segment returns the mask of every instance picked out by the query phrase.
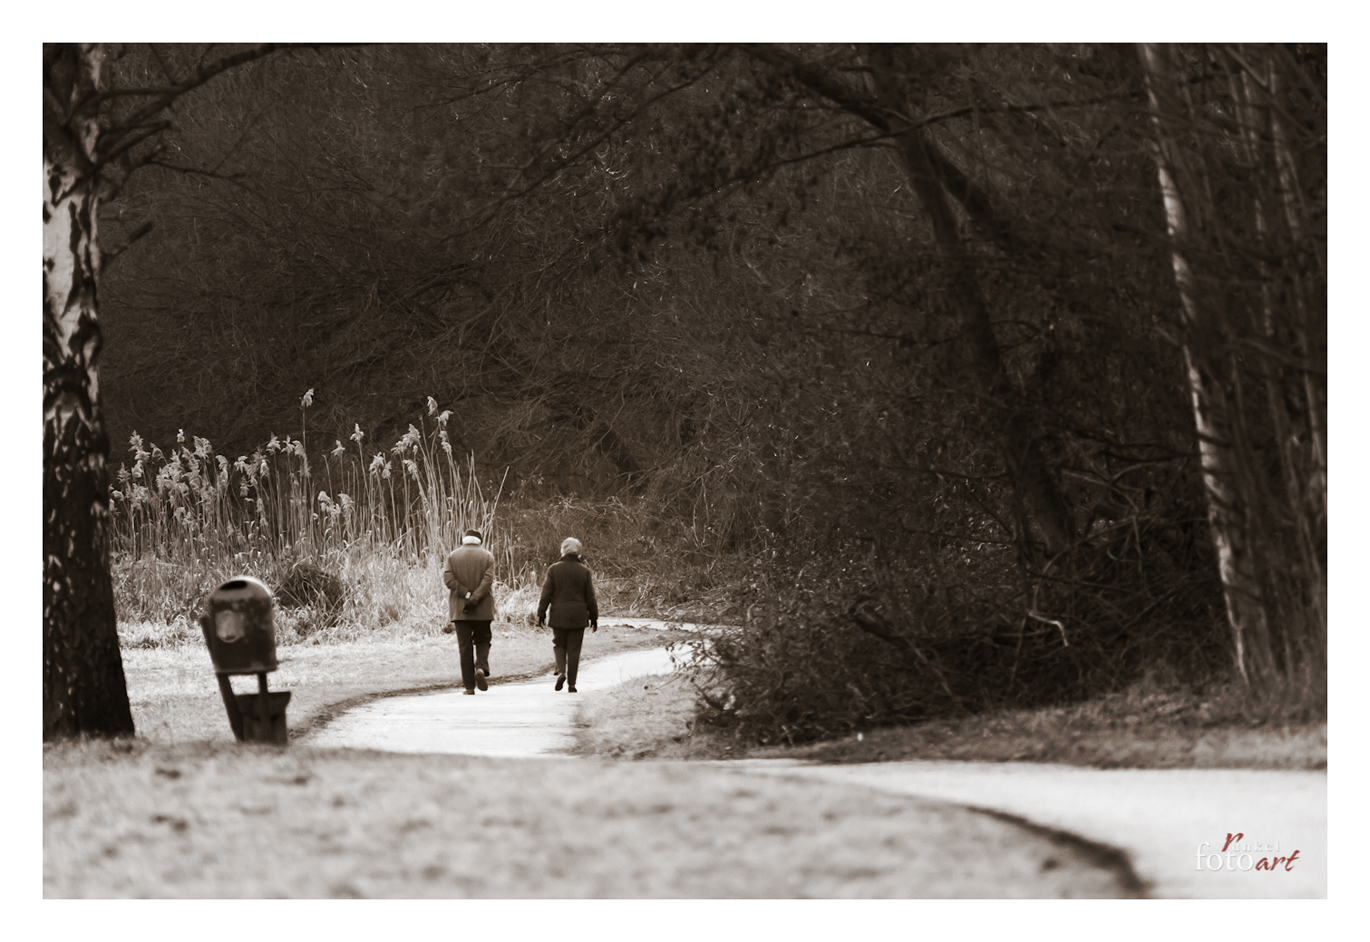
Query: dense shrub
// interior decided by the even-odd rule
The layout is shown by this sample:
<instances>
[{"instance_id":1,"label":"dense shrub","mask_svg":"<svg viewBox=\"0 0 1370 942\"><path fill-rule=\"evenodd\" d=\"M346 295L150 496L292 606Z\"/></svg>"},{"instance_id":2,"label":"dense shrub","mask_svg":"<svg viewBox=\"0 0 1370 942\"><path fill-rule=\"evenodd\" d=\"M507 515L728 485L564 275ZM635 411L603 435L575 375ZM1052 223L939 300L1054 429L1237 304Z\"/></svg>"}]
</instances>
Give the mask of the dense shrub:
<instances>
[{"instance_id":1,"label":"dense shrub","mask_svg":"<svg viewBox=\"0 0 1370 942\"><path fill-rule=\"evenodd\" d=\"M701 691L702 719L759 742L800 741L875 727L1005 708L1059 705L1121 690L1151 670L1197 688L1227 675L1231 657L1201 517L1183 517L1196 506L1179 504L1105 525L1042 573L1018 567L1019 581L1003 581L991 547L961 553L953 547L894 550L864 541L805 543L801 550L778 554L758 571L746 624L694 645L691 664Z\"/></svg>"}]
</instances>

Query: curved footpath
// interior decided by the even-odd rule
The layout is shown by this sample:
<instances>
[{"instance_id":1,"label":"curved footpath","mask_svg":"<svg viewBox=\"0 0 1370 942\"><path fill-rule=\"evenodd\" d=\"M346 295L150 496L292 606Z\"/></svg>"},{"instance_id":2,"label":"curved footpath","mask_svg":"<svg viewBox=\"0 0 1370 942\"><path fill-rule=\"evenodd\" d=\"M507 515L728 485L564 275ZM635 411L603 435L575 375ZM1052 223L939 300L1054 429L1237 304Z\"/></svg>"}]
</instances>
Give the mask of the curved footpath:
<instances>
[{"instance_id":1,"label":"curved footpath","mask_svg":"<svg viewBox=\"0 0 1370 942\"><path fill-rule=\"evenodd\" d=\"M1325 898L1327 893L1327 777L1321 772L1221 769L1098 769L1046 763L922 761L819 766L787 760L743 760L730 763L757 774L790 775L863 785L889 792L948 801L1069 833L1125 851L1150 896L1173 898ZM1293 863L1280 862L1274 870L1255 870L1261 860L1294 855ZM1222 853L1230 833L1232 846Z\"/></svg>"},{"instance_id":2,"label":"curved footpath","mask_svg":"<svg viewBox=\"0 0 1370 942\"><path fill-rule=\"evenodd\" d=\"M553 691L554 673L532 681L504 684L495 676L489 690L468 698L463 690L385 698L344 712L318 731L303 738L302 744L325 748L354 748L410 753L438 753L506 757L563 757L574 744L573 722L581 697L590 692L612 688L633 677L669 673L674 665L663 647L629 652L580 664L576 694Z\"/></svg>"},{"instance_id":3,"label":"curved footpath","mask_svg":"<svg viewBox=\"0 0 1370 942\"><path fill-rule=\"evenodd\" d=\"M1124 851L1152 897L1246 898L1326 897L1327 887L1327 780L1326 773L1227 769L1106 770L1054 764L929 761L827 765L788 760L741 760L719 763L743 774L765 774L842 782L973 807L1035 828L1062 831ZM348 711L303 741L314 747L511 757L563 757L574 743L573 724L580 697L636 677L670 672L673 664L664 648L625 653L582 665L575 695L552 691L553 675L521 683L495 684L472 698L459 691L383 699ZM1264 859L1293 856L1293 863L1280 862L1274 870L1254 869Z\"/></svg>"}]
</instances>

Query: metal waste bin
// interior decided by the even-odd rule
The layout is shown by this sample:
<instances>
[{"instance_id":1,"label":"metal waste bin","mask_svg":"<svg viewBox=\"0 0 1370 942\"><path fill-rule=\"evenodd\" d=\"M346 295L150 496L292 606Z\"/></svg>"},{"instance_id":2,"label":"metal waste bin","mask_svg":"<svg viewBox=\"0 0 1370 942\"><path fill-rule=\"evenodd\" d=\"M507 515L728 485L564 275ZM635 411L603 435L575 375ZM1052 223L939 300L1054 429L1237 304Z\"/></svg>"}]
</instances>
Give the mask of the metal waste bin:
<instances>
[{"instance_id":1,"label":"metal waste bin","mask_svg":"<svg viewBox=\"0 0 1370 942\"><path fill-rule=\"evenodd\" d=\"M208 614L201 622L216 673L236 675L275 671L278 666L274 633L273 602L270 590L259 580L244 575L227 581L211 594L208 601Z\"/></svg>"},{"instance_id":2,"label":"metal waste bin","mask_svg":"<svg viewBox=\"0 0 1370 942\"><path fill-rule=\"evenodd\" d=\"M209 596L207 613L200 621L232 730L239 741L264 742L286 745L287 739L285 710L291 695L289 691L270 693L267 688L266 674L278 668L274 633L273 598L266 585L253 577L239 576L224 583ZM258 676L258 694L234 694L228 677L245 674Z\"/></svg>"}]
</instances>

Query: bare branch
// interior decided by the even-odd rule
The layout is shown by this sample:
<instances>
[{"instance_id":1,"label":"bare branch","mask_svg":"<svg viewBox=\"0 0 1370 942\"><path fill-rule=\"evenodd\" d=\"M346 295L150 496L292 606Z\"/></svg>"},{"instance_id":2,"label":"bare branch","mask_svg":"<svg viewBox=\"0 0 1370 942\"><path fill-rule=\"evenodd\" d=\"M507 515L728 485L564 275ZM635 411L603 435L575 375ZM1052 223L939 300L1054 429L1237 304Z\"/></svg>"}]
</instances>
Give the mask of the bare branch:
<instances>
[{"instance_id":1,"label":"bare branch","mask_svg":"<svg viewBox=\"0 0 1370 942\"><path fill-rule=\"evenodd\" d=\"M123 152L123 141L183 95L205 83L215 76L234 67L256 60L288 47L282 44L268 43L221 58L199 68L188 78L168 88L151 102L107 130L101 139L101 151ZM106 161L110 158L105 153L101 159Z\"/></svg>"},{"instance_id":2,"label":"bare branch","mask_svg":"<svg viewBox=\"0 0 1370 942\"><path fill-rule=\"evenodd\" d=\"M102 149L99 157L94 165L94 169L98 169L111 163L140 143L170 127L172 123L168 120L161 120L150 124L141 129L139 133L126 137L122 143L115 149L108 151Z\"/></svg>"},{"instance_id":3,"label":"bare branch","mask_svg":"<svg viewBox=\"0 0 1370 942\"><path fill-rule=\"evenodd\" d=\"M124 245L117 249L102 253L101 262L101 272L107 272L115 261L134 244L151 232L154 227L153 221L146 221L130 234Z\"/></svg>"}]
</instances>

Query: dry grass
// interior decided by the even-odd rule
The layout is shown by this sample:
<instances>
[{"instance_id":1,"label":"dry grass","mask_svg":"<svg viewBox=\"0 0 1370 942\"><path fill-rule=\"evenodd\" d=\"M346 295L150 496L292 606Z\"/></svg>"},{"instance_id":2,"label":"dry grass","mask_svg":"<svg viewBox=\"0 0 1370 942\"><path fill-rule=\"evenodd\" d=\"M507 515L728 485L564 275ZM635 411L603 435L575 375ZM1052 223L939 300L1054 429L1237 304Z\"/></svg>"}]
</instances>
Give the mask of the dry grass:
<instances>
[{"instance_id":1,"label":"dry grass","mask_svg":"<svg viewBox=\"0 0 1370 942\"><path fill-rule=\"evenodd\" d=\"M439 559L459 543L467 526L507 537L497 520L500 487L488 498L480 486L474 456L457 461L445 427L450 414L429 398L427 411L390 447L368 442L358 426L349 441L310 458L303 434L305 415L312 402L312 388L301 397L301 440L273 435L251 455L229 460L202 437L181 435L165 452L134 433L129 443L133 466L119 466L111 493L113 556L122 562L115 585L129 615L167 621L204 590L235 572L266 576L301 559L313 559L332 569L349 559L384 556L400 560Z\"/></svg>"},{"instance_id":2,"label":"dry grass","mask_svg":"<svg viewBox=\"0 0 1370 942\"><path fill-rule=\"evenodd\" d=\"M577 754L617 759L667 758L671 759L718 758L718 751L710 748L692 750L695 698L693 689L683 676L677 674L637 678L609 690L588 693L578 711Z\"/></svg>"},{"instance_id":3,"label":"dry grass","mask_svg":"<svg viewBox=\"0 0 1370 942\"><path fill-rule=\"evenodd\" d=\"M1242 719L1234 692L1221 689L1206 697L1163 688L1150 677L1117 694L1080 704L1040 710L1007 711L903 727L875 729L836 740L791 747L749 747L726 732L694 722L694 690L678 678L648 678L588 697L582 709L578 742L582 754L628 758L797 758L839 763L911 760L1018 761L1051 762L1106 768L1233 768L1317 770L1327 768L1327 725L1254 725Z\"/></svg>"},{"instance_id":4,"label":"dry grass","mask_svg":"<svg viewBox=\"0 0 1370 942\"><path fill-rule=\"evenodd\" d=\"M550 897L563 898L1042 897L1121 895L1112 875L1019 828L955 807L831 784L747 777L722 767L672 763L616 763L593 760L500 760L210 744L173 746L138 742L51 745L44 750L44 892L47 897Z\"/></svg>"},{"instance_id":5,"label":"dry grass","mask_svg":"<svg viewBox=\"0 0 1370 942\"><path fill-rule=\"evenodd\" d=\"M784 754L838 762L883 761L904 758L1055 762L1106 768L1240 768L1318 770L1327 768L1327 724L1264 724L1247 718L1240 692L1227 686L1201 694L1161 683L1149 675L1126 690L1091 701L1048 709L1011 711L922 724L910 727L874 730L833 742L788 751Z\"/></svg>"},{"instance_id":6,"label":"dry grass","mask_svg":"<svg viewBox=\"0 0 1370 942\"><path fill-rule=\"evenodd\" d=\"M445 427L448 415L430 398L427 410L395 444L378 447L356 431L349 443L306 458L305 442L274 436L251 455L231 461L203 438L183 436L164 452L134 435L131 442L132 467L120 466L112 493L112 565L117 609L132 631L126 642L149 647L198 635L194 627L211 590L237 574L258 577L284 601L292 577L302 565L329 584L328 596L307 608L281 609L279 640L354 641L379 631L405 633L446 620L440 573L443 561L469 525L481 529L496 560L496 597L508 621L531 624L541 576L563 538L573 534L584 540L597 578L601 608L629 615L666 615L679 608L691 619L717 618L729 610L726 567L738 561L689 552L692 542L686 526L651 499L547 500L502 506L500 473L490 473L482 491L474 457L456 461ZM302 421L312 401L308 392L301 400Z\"/></svg>"},{"instance_id":7,"label":"dry grass","mask_svg":"<svg viewBox=\"0 0 1370 942\"><path fill-rule=\"evenodd\" d=\"M972 761L1020 761L1049 762L1105 768L1226 768L1316 770L1326 768L1326 725L1264 729L1222 729L1198 730L1159 725L1112 731L1086 731L1074 729L1047 710L1042 714L1006 714L980 720L941 722L914 727L879 729L836 741L785 750L759 749L752 754L759 758L781 755L830 762L857 762L946 759Z\"/></svg>"}]
</instances>

